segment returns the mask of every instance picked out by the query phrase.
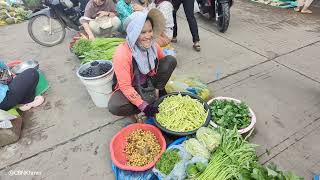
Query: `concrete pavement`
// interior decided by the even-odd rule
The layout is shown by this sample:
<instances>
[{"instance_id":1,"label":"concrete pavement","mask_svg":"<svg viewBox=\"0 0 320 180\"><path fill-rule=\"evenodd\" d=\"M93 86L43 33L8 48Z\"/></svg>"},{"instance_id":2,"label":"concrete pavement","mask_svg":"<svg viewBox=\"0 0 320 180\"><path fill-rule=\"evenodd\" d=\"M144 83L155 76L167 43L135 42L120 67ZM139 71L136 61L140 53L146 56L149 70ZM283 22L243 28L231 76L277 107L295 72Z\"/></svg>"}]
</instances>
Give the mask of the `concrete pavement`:
<instances>
[{"instance_id":1,"label":"concrete pavement","mask_svg":"<svg viewBox=\"0 0 320 180\"><path fill-rule=\"evenodd\" d=\"M301 15L290 10L278 9L245 1L237 1L232 9L230 29L224 34L218 33L212 22L202 17L197 17L202 47L202 51L198 53L192 50L191 36L182 10L179 14L179 29L178 42L175 46L177 51L178 65L175 75L196 75L208 84L214 95L230 96L247 102L253 109L257 116L257 123L255 131L249 141L261 145L256 149L262 163L275 162L283 169L295 171L299 175L309 180L313 174L320 173L320 147L319 143L320 133L320 82L318 68L320 64L320 23L319 14L309 15ZM68 32L65 41L58 46L47 48L38 45L31 40L27 34L26 23L0 28L0 58L7 59L37 59L40 63L40 67L45 73L52 87L46 94L46 102L40 107L25 114L23 131L21 139L17 143L0 148L0 179L24 179L44 179L48 180L65 179L112 179L108 146L112 136L129 120L113 116L106 110L95 107L84 87L75 75L75 71L80 62L69 51L67 47L74 32ZM39 176L7 176L9 170L25 170L41 172Z\"/></svg>"}]
</instances>

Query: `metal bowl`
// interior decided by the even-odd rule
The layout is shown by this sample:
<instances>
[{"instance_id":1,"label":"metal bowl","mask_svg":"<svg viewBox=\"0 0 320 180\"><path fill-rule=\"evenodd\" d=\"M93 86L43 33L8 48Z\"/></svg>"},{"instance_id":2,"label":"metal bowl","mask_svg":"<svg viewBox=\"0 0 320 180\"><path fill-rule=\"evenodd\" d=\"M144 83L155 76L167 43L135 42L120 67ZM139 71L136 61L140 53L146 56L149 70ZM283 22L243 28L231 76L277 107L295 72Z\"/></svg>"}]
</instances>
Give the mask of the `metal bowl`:
<instances>
[{"instance_id":1,"label":"metal bowl","mask_svg":"<svg viewBox=\"0 0 320 180\"><path fill-rule=\"evenodd\" d=\"M39 64L38 61L32 60L28 60L14 66L11 70L11 72L15 74L19 74L23 72L23 71L27 69L32 68L38 69L39 68Z\"/></svg>"}]
</instances>

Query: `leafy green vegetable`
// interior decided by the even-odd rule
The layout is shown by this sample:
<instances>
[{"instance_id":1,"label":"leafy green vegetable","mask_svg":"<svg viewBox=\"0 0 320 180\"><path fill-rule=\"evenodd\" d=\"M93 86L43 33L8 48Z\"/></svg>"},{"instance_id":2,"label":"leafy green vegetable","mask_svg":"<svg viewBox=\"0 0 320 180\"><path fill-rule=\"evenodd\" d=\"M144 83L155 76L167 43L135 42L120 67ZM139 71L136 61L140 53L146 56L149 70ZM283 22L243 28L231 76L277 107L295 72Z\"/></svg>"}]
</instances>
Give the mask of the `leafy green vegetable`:
<instances>
[{"instance_id":1,"label":"leafy green vegetable","mask_svg":"<svg viewBox=\"0 0 320 180\"><path fill-rule=\"evenodd\" d=\"M160 158L160 159L156 164L156 168L161 172L166 175L170 174L170 173L173 169L175 166L175 164L181 160L181 158L179 154L179 150L177 149L172 149L170 150L166 150L168 151L164 152Z\"/></svg>"},{"instance_id":2,"label":"leafy green vegetable","mask_svg":"<svg viewBox=\"0 0 320 180\"><path fill-rule=\"evenodd\" d=\"M197 161L196 166L199 172L204 172L207 166L203 163L202 162L198 162Z\"/></svg>"},{"instance_id":3,"label":"leafy green vegetable","mask_svg":"<svg viewBox=\"0 0 320 180\"><path fill-rule=\"evenodd\" d=\"M191 178L196 177L198 174L199 176L199 170L198 170L196 165L194 164L188 164L186 169L186 173L190 179Z\"/></svg>"},{"instance_id":4,"label":"leafy green vegetable","mask_svg":"<svg viewBox=\"0 0 320 180\"><path fill-rule=\"evenodd\" d=\"M237 129L229 130L221 128L220 127L219 131L222 137L221 144L212 155L209 163L207 167L203 173L199 176L198 180L206 180L211 179L218 180L239 179L243 178L242 172L246 172L250 171L250 164L257 161L257 157L255 153L255 148L254 150L255 145L249 143L243 139L241 135L238 134Z\"/></svg>"},{"instance_id":5,"label":"leafy green vegetable","mask_svg":"<svg viewBox=\"0 0 320 180\"><path fill-rule=\"evenodd\" d=\"M203 104L201 104L198 100L194 99L189 96L183 96L181 94L177 95L170 96L165 98L159 106L159 113L155 116L157 116L157 120L161 125L170 130L177 132L185 132L194 130L202 126L206 120L208 113L204 108Z\"/></svg>"},{"instance_id":6,"label":"leafy green vegetable","mask_svg":"<svg viewBox=\"0 0 320 180\"><path fill-rule=\"evenodd\" d=\"M75 54L82 58L83 58L82 64L96 60L112 60L113 55L116 49L119 45L125 41L125 39L121 38L96 38L96 39L92 41L84 39L81 39L77 41L73 47Z\"/></svg>"},{"instance_id":7,"label":"leafy green vegetable","mask_svg":"<svg viewBox=\"0 0 320 180\"><path fill-rule=\"evenodd\" d=\"M198 129L196 133L196 136L199 141L203 143L210 152L214 150L214 149L218 147L221 141L221 135L216 131L210 128L206 127L202 127Z\"/></svg>"},{"instance_id":8,"label":"leafy green vegetable","mask_svg":"<svg viewBox=\"0 0 320 180\"><path fill-rule=\"evenodd\" d=\"M187 152L194 156L200 156L205 158L208 159L210 158L210 154L208 150L208 149L204 148L206 147L200 143L197 139L193 138L190 139L185 141L183 145Z\"/></svg>"},{"instance_id":9,"label":"leafy green vegetable","mask_svg":"<svg viewBox=\"0 0 320 180\"><path fill-rule=\"evenodd\" d=\"M91 41L83 38L80 39L74 44L73 49L76 55L80 56L85 54L86 52L90 51L92 47L91 46Z\"/></svg>"},{"instance_id":10,"label":"leafy green vegetable","mask_svg":"<svg viewBox=\"0 0 320 180\"><path fill-rule=\"evenodd\" d=\"M239 129L245 128L246 127L250 125L251 121L250 113L248 108L243 102L239 104L233 101L225 100L215 100L210 104L211 114L212 112L213 121L220 126L224 128L231 129L235 126Z\"/></svg>"},{"instance_id":11,"label":"leafy green vegetable","mask_svg":"<svg viewBox=\"0 0 320 180\"><path fill-rule=\"evenodd\" d=\"M254 163L252 166L252 172L250 178L250 179L257 180L300 180L304 178L302 178L289 171L290 172L285 172L278 170L277 166L275 164L271 163L267 166L265 167L257 163Z\"/></svg>"}]
</instances>

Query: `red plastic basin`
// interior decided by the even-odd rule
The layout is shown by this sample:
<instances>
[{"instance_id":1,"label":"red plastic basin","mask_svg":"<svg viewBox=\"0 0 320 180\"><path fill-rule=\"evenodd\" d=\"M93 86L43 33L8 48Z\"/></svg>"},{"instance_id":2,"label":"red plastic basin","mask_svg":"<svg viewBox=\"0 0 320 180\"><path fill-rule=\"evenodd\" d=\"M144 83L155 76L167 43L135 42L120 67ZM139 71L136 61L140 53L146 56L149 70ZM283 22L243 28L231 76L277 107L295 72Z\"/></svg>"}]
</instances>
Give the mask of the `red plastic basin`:
<instances>
[{"instance_id":1,"label":"red plastic basin","mask_svg":"<svg viewBox=\"0 0 320 180\"><path fill-rule=\"evenodd\" d=\"M165 150L166 148L166 142L161 132L157 127L148 124L144 124L136 123L134 124L128 125L128 126L122 129L113 137L111 141L110 146L111 159L115 165L116 166L121 169L125 170L134 171L145 171L153 167L160 157ZM127 143L126 138L128 135L136 129L139 129L151 131L154 134L158 141L161 148L160 154L153 159L155 160L151 162L147 165L141 167L133 166L129 166L126 164L127 162L126 156L124 152L124 149Z\"/></svg>"}]
</instances>

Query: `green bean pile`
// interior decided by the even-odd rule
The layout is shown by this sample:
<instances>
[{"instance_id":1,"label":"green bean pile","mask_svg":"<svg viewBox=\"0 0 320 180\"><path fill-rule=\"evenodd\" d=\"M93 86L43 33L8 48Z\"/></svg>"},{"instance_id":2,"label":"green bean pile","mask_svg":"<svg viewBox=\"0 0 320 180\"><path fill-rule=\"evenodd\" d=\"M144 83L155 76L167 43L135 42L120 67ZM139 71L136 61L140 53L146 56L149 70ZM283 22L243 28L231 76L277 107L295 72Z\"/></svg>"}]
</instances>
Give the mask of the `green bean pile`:
<instances>
[{"instance_id":1,"label":"green bean pile","mask_svg":"<svg viewBox=\"0 0 320 180\"><path fill-rule=\"evenodd\" d=\"M205 110L203 105L198 100L194 99L189 96L183 96L180 94L176 95L170 96L164 99L159 106L159 112L156 116L158 122L163 126L169 130L177 132L186 132L194 130L202 126L206 120L209 112Z\"/></svg>"}]
</instances>

